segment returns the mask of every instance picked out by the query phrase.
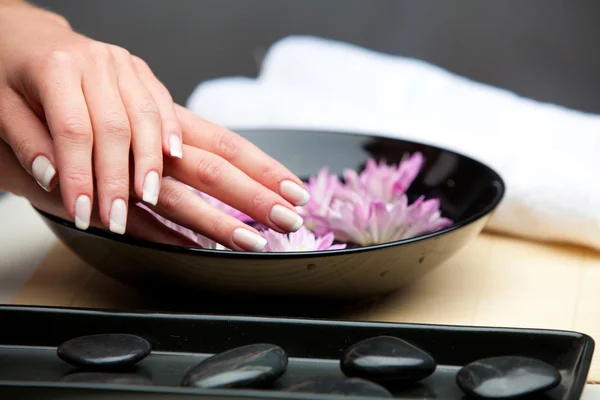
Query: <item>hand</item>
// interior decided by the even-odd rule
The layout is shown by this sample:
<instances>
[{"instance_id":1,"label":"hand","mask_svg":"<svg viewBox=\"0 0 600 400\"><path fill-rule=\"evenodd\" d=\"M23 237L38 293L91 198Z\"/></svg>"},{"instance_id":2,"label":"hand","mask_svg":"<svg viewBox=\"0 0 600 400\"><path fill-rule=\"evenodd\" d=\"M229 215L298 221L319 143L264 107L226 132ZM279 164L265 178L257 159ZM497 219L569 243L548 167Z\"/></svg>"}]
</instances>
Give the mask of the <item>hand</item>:
<instances>
[{"instance_id":1,"label":"hand","mask_svg":"<svg viewBox=\"0 0 600 400\"><path fill-rule=\"evenodd\" d=\"M216 198L228 198L227 203L266 226L279 232L287 232L299 229L301 220L290 203L283 196L298 204L302 182L290 172L251 143L234 133L203 120L180 106L175 107L182 126L185 145L183 145L184 159L165 160L165 170L176 179L164 179L156 206L148 206L152 211L178 224L235 250L262 251L266 243L257 230L211 206L190 190L186 185L196 188ZM23 168L8 145L0 140L0 188L26 198L36 207L48 213L68 219L61 196L58 192L45 192ZM127 214L127 234L151 241L177 245L196 246L193 242L159 222L150 214L134 204L138 201L133 192ZM102 224L97 207L93 207L89 224L98 228Z\"/></svg>"},{"instance_id":2,"label":"hand","mask_svg":"<svg viewBox=\"0 0 600 400\"><path fill-rule=\"evenodd\" d=\"M181 130L170 94L152 73L142 79L138 70L147 68L144 62L120 47L95 41L74 32L64 20L56 15L26 4L12 2L0 9L0 128L4 141L10 145L21 163L45 190L51 191L59 183L67 215L83 230L90 224L91 209L97 192L100 221L113 232L125 233L131 173L133 191L148 204L156 205L163 171L163 154L176 158L182 156ZM130 172L130 150L134 158Z\"/></svg>"},{"instance_id":3,"label":"hand","mask_svg":"<svg viewBox=\"0 0 600 400\"><path fill-rule=\"evenodd\" d=\"M168 92L143 61L120 48L91 40L73 32L65 21L52 13L21 5L3 9L0 1L0 137L9 145L24 169L47 191L52 191L59 183L61 196L52 198L52 205L62 204L66 218L74 221L79 228L85 229L96 221L117 233L137 231L138 227L128 228L131 212L137 213L139 208L130 206L130 201L144 200L150 208L165 217L231 248L258 251L265 245L257 231L211 207L178 182L162 178L163 172L234 207L276 231L287 232L298 230L303 222L292 206L303 204L309 199L301 181L284 167L236 134L201 119L173 103ZM21 192L34 204L48 205L20 179L8 191ZM132 173L129 169L130 144L134 160ZM31 26L20 27L26 19ZM54 207L52 214L61 215Z\"/></svg>"},{"instance_id":4,"label":"hand","mask_svg":"<svg viewBox=\"0 0 600 400\"><path fill-rule=\"evenodd\" d=\"M0 139L0 189L8 191L25 198L34 206L43 211L61 218L68 219L60 193L56 191L50 192L43 190L29 174L24 170L8 145ZM144 210L134 205L130 205L128 214L127 233L141 239L173 245L188 246L194 246L195 243L165 226ZM89 225L100 228L102 224L99 217L97 208L93 208Z\"/></svg>"}]
</instances>

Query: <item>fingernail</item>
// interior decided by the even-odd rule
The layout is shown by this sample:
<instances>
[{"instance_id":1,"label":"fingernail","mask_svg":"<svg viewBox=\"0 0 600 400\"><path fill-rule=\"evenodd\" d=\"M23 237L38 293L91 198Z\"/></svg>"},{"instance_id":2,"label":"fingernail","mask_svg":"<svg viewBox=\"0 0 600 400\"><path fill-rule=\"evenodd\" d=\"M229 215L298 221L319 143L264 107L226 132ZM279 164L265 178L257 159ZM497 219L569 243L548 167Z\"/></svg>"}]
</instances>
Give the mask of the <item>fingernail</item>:
<instances>
[{"instance_id":1,"label":"fingernail","mask_svg":"<svg viewBox=\"0 0 600 400\"><path fill-rule=\"evenodd\" d=\"M270 214L270 218L272 222L280 227L281 229L293 232L297 231L303 224L303 219L296 213L283 206L279 205L276 205L272 207Z\"/></svg>"},{"instance_id":2,"label":"fingernail","mask_svg":"<svg viewBox=\"0 0 600 400\"><path fill-rule=\"evenodd\" d=\"M113 232L119 234L124 234L125 232L127 216L127 205L123 199L117 199L113 201L110 213L109 220L109 229Z\"/></svg>"},{"instance_id":3,"label":"fingernail","mask_svg":"<svg viewBox=\"0 0 600 400\"><path fill-rule=\"evenodd\" d=\"M180 137L174 134L169 137L169 144L170 152L171 156L176 157L181 159L182 157L182 143Z\"/></svg>"},{"instance_id":4,"label":"fingernail","mask_svg":"<svg viewBox=\"0 0 600 400\"><path fill-rule=\"evenodd\" d=\"M144 182L143 191L143 201L153 205L157 204L159 193L159 176L156 171L152 171L147 174Z\"/></svg>"},{"instance_id":5,"label":"fingernail","mask_svg":"<svg viewBox=\"0 0 600 400\"><path fill-rule=\"evenodd\" d=\"M75 206L75 224L78 229L85 230L89 227L90 222L91 210L91 202L89 197L85 195L81 195L76 199Z\"/></svg>"},{"instance_id":6,"label":"fingernail","mask_svg":"<svg viewBox=\"0 0 600 400\"><path fill-rule=\"evenodd\" d=\"M238 228L233 231L232 239L234 243L238 246L244 250L249 251L258 252L262 252L266 246L267 240L261 236L256 234L255 233L243 228Z\"/></svg>"},{"instance_id":7,"label":"fingernail","mask_svg":"<svg viewBox=\"0 0 600 400\"><path fill-rule=\"evenodd\" d=\"M50 183L55 175L56 171L49 160L49 159L42 155L37 156L32 164L32 173L34 178L41 187L46 191L50 192Z\"/></svg>"},{"instance_id":8,"label":"fingernail","mask_svg":"<svg viewBox=\"0 0 600 400\"><path fill-rule=\"evenodd\" d=\"M293 182L288 180L283 180L280 185L280 194L295 205L297 206L301 206L305 205L308 201L310 196L308 192L297 184Z\"/></svg>"}]
</instances>

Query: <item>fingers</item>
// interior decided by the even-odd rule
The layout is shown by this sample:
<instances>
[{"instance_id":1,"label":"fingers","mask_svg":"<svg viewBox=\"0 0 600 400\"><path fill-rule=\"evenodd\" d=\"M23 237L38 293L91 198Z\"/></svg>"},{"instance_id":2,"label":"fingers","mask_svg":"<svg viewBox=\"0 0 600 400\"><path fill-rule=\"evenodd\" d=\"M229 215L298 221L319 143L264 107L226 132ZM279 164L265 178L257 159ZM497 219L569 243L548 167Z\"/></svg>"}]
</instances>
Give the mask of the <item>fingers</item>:
<instances>
[{"instance_id":1,"label":"fingers","mask_svg":"<svg viewBox=\"0 0 600 400\"><path fill-rule=\"evenodd\" d=\"M157 201L162 173L162 146L160 113L152 95L140 80L128 52L123 49L93 41L85 51L85 61L76 62L69 53L55 52L44 65L42 77L37 78L36 86L40 92L40 99L54 140L57 169L60 173L60 182L67 212L80 229L88 229L94 190L92 168L92 146L100 216L103 223L113 232L123 234L126 230L129 193L129 155L131 147L134 162L133 187L137 196L153 206Z\"/></svg>"},{"instance_id":2,"label":"fingers","mask_svg":"<svg viewBox=\"0 0 600 400\"><path fill-rule=\"evenodd\" d=\"M0 136L12 149L22 167L30 174L43 189L49 192L56 186L56 173L53 144L46 128L28 106L20 95L12 90L8 90L0 98Z\"/></svg>"},{"instance_id":3,"label":"fingers","mask_svg":"<svg viewBox=\"0 0 600 400\"><path fill-rule=\"evenodd\" d=\"M9 191L26 198L32 205L45 212L61 218L68 219L59 191L49 193L42 189L20 164L13 152L7 143L0 141L0 172L0 189ZM156 220L151 214L137 206L131 205L128 214L128 234L146 240L173 245L190 246L197 246L194 242ZM90 220L90 226L103 227L96 207L92 212Z\"/></svg>"},{"instance_id":4,"label":"fingers","mask_svg":"<svg viewBox=\"0 0 600 400\"><path fill-rule=\"evenodd\" d=\"M279 232L284 233L297 231L303 225L303 220L297 213L293 206L280 196L249 177L243 172L219 156L204 150L189 146L184 144L183 149L184 156L182 160L172 159L165 163L165 170L166 174L186 184L223 201L257 221Z\"/></svg>"},{"instance_id":5,"label":"fingers","mask_svg":"<svg viewBox=\"0 0 600 400\"><path fill-rule=\"evenodd\" d=\"M81 82L82 77L76 61L68 52L55 52L42 67L43 73L37 79L36 85L50 131L53 139L56 164L56 168L59 172L59 181L65 209L69 218L74 221L79 229L87 229L90 223L91 209L93 202L92 148L93 144L93 132L86 102L83 92Z\"/></svg>"},{"instance_id":6,"label":"fingers","mask_svg":"<svg viewBox=\"0 0 600 400\"><path fill-rule=\"evenodd\" d=\"M159 81L145 62L139 58L134 56L133 61L140 78L151 93L160 111L162 124L162 142L164 154L170 154L171 157L182 158L182 135L181 128L174 106L173 100L169 92L163 84Z\"/></svg>"},{"instance_id":7,"label":"fingers","mask_svg":"<svg viewBox=\"0 0 600 400\"><path fill-rule=\"evenodd\" d=\"M162 189L159 198L158 206L150 208L165 218L177 224L185 227L203 235L231 249L258 252L263 251L267 241L253 228L213 207L181 183L171 179L164 179ZM184 147L185 158L190 154L185 154Z\"/></svg>"},{"instance_id":8,"label":"fingers","mask_svg":"<svg viewBox=\"0 0 600 400\"><path fill-rule=\"evenodd\" d=\"M99 44L93 60L84 71L82 85L90 116L94 134L94 145L93 149L94 163L94 170L96 181L100 219L112 232L122 234L126 231L129 190L129 156L131 137L130 125L127 113L117 86L117 77L111 54L106 46Z\"/></svg>"},{"instance_id":9,"label":"fingers","mask_svg":"<svg viewBox=\"0 0 600 400\"><path fill-rule=\"evenodd\" d=\"M238 135L224 128L210 123L202 119L183 107L176 105L175 108L182 127L184 143L207 151L216 154L238 168L250 177L272 191L278 194L295 206L305 205L308 201L309 195L300 179L278 162L267 155L252 143Z\"/></svg>"},{"instance_id":10,"label":"fingers","mask_svg":"<svg viewBox=\"0 0 600 400\"><path fill-rule=\"evenodd\" d=\"M156 205L160 188L163 169L163 160L161 134L161 116L157 105L151 93L137 75L130 55L126 50L116 47L111 47L111 51L114 58L118 76L118 86L122 100L128 115L131 128L131 146L134 162L134 185L135 193L145 202L151 205Z\"/></svg>"},{"instance_id":11,"label":"fingers","mask_svg":"<svg viewBox=\"0 0 600 400\"><path fill-rule=\"evenodd\" d=\"M162 175L162 146L160 113L152 95L140 80L128 52L123 49L93 41L86 50L85 66L81 69L68 53L57 52L46 63L43 76L36 85L40 91L40 98L54 140L57 166L67 210L80 229L86 229L89 225L89 216L93 202L92 147L100 216L103 223L113 232L123 234L126 230L130 181L129 166L130 148L133 153L134 166L133 183L134 191L139 198L152 205L156 204Z\"/></svg>"}]
</instances>

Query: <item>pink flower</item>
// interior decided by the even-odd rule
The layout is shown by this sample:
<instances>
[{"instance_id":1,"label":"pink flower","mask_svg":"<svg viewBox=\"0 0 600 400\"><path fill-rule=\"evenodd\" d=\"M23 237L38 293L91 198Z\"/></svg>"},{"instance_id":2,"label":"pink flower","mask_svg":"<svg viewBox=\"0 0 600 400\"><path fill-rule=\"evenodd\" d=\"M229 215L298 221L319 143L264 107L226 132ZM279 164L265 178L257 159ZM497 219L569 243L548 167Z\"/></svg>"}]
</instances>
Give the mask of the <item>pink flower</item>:
<instances>
[{"instance_id":1,"label":"pink flower","mask_svg":"<svg viewBox=\"0 0 600 400\"><path fill-rule=\"evenodd\" d=\"M179 225L163 217L149 208L143 203L137 203L136 205L141 208L145 210L161 223L173 230L181 234L192 241L197 242L197 238L198 234L189 229Z\"/></svg>"},{"instance_id":2,"label":"pink flower","mask_svg":"<svg viewBox=\"0 0 600 400\"><path fill-rule=\"evenodd\" d=\"M409 213L404 236L405 238L414 237L446 228L452 225L453 221L447 218L442 217L440 209L440 199L431 199L425 200L425 196L421 196L408 206Z\"/></svg>"},{"instance_id":3,"label":"pink flower","mask_svg":"<svg viewBox=\"0 0 600 400\"><path fill-rule=\"evenodd\" d=\"M310 198L307 204L301 207L296 208L301 217L303 217L305 226L318 235L322 235L326 233L327 214L335 194L339 192L341 185L340 181L336 175L329 175L328 167L323 167L316 176L310 177L308 182L305 186L307 191L309 192Z\"/></svg>"},{"instance_id":4,"label":"pink flower","mask_svg":"<svg viewBox=\"0 0 600 400\"><path fill-rule=\"evenodd\" d=\"M422 235L451 225L452 221L442 217L439 208L439 199L425 200L422 196L409 206L406 195L402 195L399 199L392 203L364 198L353 201L336 201L331 207L328 217L328 227L334 234L337 240L345 242L352 242L364 246L396 241Z\"/></svg>"},{"instance_id":5,"label":"pink flower","mask_svg":"<svg viewBox=\"0 0 600 400\"><path fill-rule=\"evenodd\" d=\"M211 239L204 236L195 232L190 229L175 223L167 219L156 213L142 203L138 203L137 206L143 209L149 213L160 222L169 228L181 234L185 237L198 244L202 248L207 249L230 250Z\"/></svg>"},{"instance_id":6,"label":"pink flower","mask_svg":"<svg viewBox=\"0 0 600 400\"><path fill-rule=\"evenodd\" d=\"M204 249L222 250L226 250L230 251L232 250L215 241L202 235L198 234L197 237L196 242Z\"/></svg>"},{"instance_id":7,"label":"pink flower","mask_svg":"<svg viewBox=\"0 0 600 400\"><path fill-rule=\"evenodd\" d=\"M333 244L335 238L332 233L328 233L322 236L317 237L304 226L297 231L287 234L281 234L270 229L262 232L263 236L267 241L264 252L288 252L317 251L342 249L346 248L346 244Z\"/></svg>"},{"instance_id":8,"label":"pink flower","mask_svg":"<svg viewBox=\"0 0 600 400\"><path fill-rule=\"evenodd\" d=\"M329 176L327 168L322 168L316 177L309 181L307 188L311 196L311 201L302 211L303 218L309 222L305 225L318 235L327 232L333 232L337 241L352 242L364 246L405 239L437 230L452 224L451 220L441 217L438 199L425 200L420 198L409 206L406 192L419 173L424 163L424 156L418 152L403 157L397 165L389 165L382 161L378 162L373 159L368 160L364 169L361 173L348 169L344 171L344 184L334 175Z\"/></svg>"},{"instance_id":9,"label":"pink flower","mask_svg":"<svg viewBox=\"0 0 600 400\"><path fill-rule=\"evenodd\" d=\"M389 165L382 161L378 163L373 159L369 159L366 164L365 168L359 175L355 170L348 169L344 171L344 182L343 189L338 192L336 197L351 200L357 195L368 197L386 202L392 202L404 194L410 186L418 174L424 162L424 159L421 153L417 152L410 156L405 156L397 165Z\"/></svg>"},{"instance_id":10,"label":"pink flower","mask_svg":"<svg viewBox=\"0 0 600 400\"><path fill-rule=\"evenodd\" d=\"M177 232L183 235L205 249L230 250L217 242L191 230L190 229L175 223L154 212L141 203L137 205L144 209L154 216L158 221ZM254 221L252 218L223 202L188 185L184 185L190 190L196 194L212 206L226 214L231 216L245 223Z\"/></svg>"},{"instance_id":11,"label":"pink flower","mask_svg":"<svg viewBox=\"0 0 600 400\"><path fill-rule=\"evenodd\" d=\"M311 177L306 185L310 198L306 206L296 208L304 220L304 225L297 233L281 234L269 229L262 230L267 243L264 251L269 252L333 250L346 248L346 244L333 244L335 240L365 246L401 240L426 234L452 225L452 221L441 216L440 200L421 197L411 204L408 204L407 191L419 173L424 163L424 156L417 151L411 155L404 156L397 165L389 165L382 161L368 160L363 171L359 173L350 169L344 170L344 183L334 174L330 174L328 167L321 168L317 174ZM210 239L152 213L161 222L191 239L202 247L209 249L230 250ZM243 222L257 224L252 218L211 196L188 186L195 193L214 207Z\"/></svg>"}]
</instances>

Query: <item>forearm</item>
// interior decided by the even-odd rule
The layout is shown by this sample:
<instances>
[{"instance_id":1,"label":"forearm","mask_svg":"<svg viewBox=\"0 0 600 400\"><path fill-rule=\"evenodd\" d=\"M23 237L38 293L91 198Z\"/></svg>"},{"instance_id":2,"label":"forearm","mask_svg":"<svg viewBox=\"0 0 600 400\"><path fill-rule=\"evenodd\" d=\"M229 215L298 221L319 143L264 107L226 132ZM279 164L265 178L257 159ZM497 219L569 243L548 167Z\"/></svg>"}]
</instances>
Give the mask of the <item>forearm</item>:
<instances>
[{"instance_id":1,"label":"forearm","mask_svg":"<svg viewBox=\"0 0 600 400\"><path fill-rule=\"evenodd\" d=\"M10 8L27 6L31 8L31 6L28 1L24 0L0 0L0 12L1 12Z\"/></svg>"},{"instance_id":2,"label":"forearm","mask_svg":"<svg viewBox=\"0 0 600 400\"><path fill-rule=\"evenodd\" d=\"M26 0L0 0L0 27L3 25L7 26L10 21L19 21L19 23L25 23L28 19L30 22L32 16L37 17L42 16L46 18L54 19L57 23L70 28L68 21L63 17L53 12L43 9L32 4Z\"/></svg>"}]
</instances>

